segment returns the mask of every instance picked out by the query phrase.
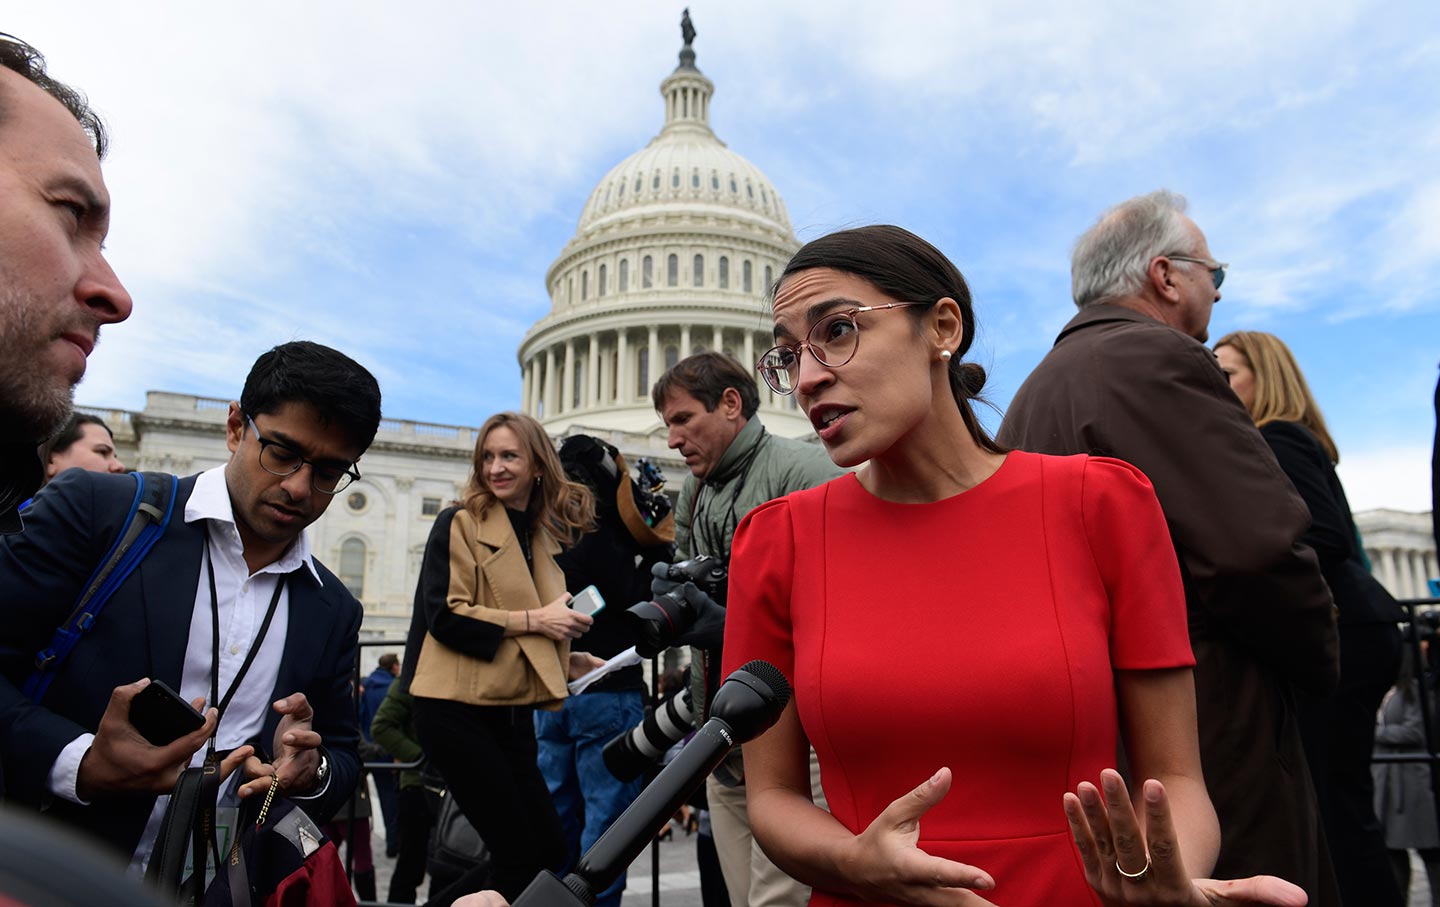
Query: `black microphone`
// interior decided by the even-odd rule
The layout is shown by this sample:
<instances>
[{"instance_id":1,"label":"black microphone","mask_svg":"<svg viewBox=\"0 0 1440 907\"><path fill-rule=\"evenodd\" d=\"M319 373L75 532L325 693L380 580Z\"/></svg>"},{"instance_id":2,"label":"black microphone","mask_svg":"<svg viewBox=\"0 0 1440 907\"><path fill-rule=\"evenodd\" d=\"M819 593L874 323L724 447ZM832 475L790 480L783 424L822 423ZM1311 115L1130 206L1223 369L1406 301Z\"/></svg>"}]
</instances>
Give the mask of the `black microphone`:
<instances>
[{"instance_id":1,"label":"black microphone","mask_svg":"<svg viewBox=\"0 0 1440 907\"><path fill-rule=\"evenodd\" d=\"M581 858L575 869L562 880L543 870L519 897L512 907L587 907L621 875L701 783L737 745L752 739L776 723L792 694L785 676L770 663L755 659L728 675L716 693L709 720Z\"/></svg>"}]
</instances>

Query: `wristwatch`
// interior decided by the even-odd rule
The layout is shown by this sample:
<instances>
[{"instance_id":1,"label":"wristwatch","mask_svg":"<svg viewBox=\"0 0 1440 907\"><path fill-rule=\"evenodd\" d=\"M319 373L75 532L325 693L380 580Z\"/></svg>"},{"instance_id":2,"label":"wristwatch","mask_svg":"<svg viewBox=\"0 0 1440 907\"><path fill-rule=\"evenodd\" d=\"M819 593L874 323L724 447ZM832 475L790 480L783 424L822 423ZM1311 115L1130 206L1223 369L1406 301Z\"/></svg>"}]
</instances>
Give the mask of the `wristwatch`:
<instances>
[{"instance_id":1,"label":"wristwatch","mask_svg":"<svg viewBox=\"0 0 1440 907\"><path fill-rule=\"evenodd\" d=\"M317 790L323 788L330 771L330 764L325 750L322 748L318 751L319 757L319 763L316 770L315 777L315 787Z\"/></svg>"}]
</instances>

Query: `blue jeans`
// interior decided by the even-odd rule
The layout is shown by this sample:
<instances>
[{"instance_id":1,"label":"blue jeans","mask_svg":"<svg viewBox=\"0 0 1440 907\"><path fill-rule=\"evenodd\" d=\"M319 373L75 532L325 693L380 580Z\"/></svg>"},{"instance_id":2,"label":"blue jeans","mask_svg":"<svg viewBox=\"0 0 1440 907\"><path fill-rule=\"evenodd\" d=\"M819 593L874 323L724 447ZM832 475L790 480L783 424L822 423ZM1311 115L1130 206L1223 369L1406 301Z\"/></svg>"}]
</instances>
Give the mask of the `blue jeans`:
<instances>
[{"instance_id":1,"label":"blue jeans","mask_svg":"<svg viewBox=\"0 0 1440 907\"><path fill-rule=\"evenodd\" d=\"M616 779L603 764L602 751L605 744L643 720L643 695L638 691L609 692L597 691L567 698L559 712L535 711L535 729L538 748L538 765L550 791L567 841L576 856L588 849L638 795L643 787L642 779L626 782ZM618 907L627 877L623 875L596 899L596 907ZM584 827L579 826L583 812Z\"/></svg>"}]
</instances>

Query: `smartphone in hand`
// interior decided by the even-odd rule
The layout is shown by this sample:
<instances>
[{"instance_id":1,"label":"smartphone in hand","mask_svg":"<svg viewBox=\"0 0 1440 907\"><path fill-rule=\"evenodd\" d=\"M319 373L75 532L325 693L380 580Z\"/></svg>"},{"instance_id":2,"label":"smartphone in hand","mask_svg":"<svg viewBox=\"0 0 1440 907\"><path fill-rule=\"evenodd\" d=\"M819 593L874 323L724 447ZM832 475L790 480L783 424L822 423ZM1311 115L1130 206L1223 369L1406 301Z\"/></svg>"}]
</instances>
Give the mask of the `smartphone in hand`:
<instances>
[{"instance_id":1,"label":"smartphone in hand","mask_svg":"<svg viewBox=\"0 0 1440 907\"><path fill-rule=\"evenodd\" d=\"M194 708L164 682L152 679L149 685L142 690L130 701L130 722L149 742L157 746L164 746L199 729L205 722L204 716Z\"/></svg>"},{"instance_id":2,"label":"smartphone in hand","mask_svg":"<svg viewBox=\"0 0 1440 907\"><path fill-rule=\"evenodd\" d=\"M570 607L578 613L593 616L605 607L605 601L594 585L590 585L572 598L570 602Z\"/></svg>"}]
</instances>

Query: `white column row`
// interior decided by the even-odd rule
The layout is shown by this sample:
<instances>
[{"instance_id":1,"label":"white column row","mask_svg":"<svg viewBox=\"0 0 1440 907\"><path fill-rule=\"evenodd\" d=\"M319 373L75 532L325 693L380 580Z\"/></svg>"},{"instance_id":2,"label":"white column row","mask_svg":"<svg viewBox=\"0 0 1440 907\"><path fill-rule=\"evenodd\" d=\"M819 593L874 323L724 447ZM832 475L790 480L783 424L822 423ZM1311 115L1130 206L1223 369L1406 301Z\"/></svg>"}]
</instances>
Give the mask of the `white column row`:
<instances>
[{"instance_id":1,"label":"white column row","mask_svg":"<svg viewBox=\"0 0 1440 907\"><path fill-rule=\"evenodd\" d=\"M606 335L612 332L600 332L581 339L571 338L533 353L522 369L522 410L538 418L548 418L568 412L589 410L612 405L630 405L647 397L650 389L639 387L641 364L632 347L632 329L613 332L613 342ZM678 352L682 358L693 353L692 341L699 339L706 350L725 351L727 337L739 340L739 349L730 350L747 369L753 367L760 350L771 345L769 335L744 329L737 339L734 331L715 325L696 339L694 325L684 324L673 327L678 331ZM643 330L645 376L651 384L665 371L666 359L660 333L673 329L664 325L647 325ZM756 375L763 407L788 407L787 399L772 392Z\"/></svg>"},{"instance_id":2,"label":"white column row","mask_svg":"<svg viewBox=\"0 0 1440 907\"><path fill-rule=\"evenodd\" d=\"M1416 548L1410 549L1388 547L1381 549L1372 549L1370 553L1375 573L1382 583L1395 596L1401 598L1418 598L1429 597L1428 579L1440 578L1440 568L1434 551Z\"/></svg>"}]
</instances>

